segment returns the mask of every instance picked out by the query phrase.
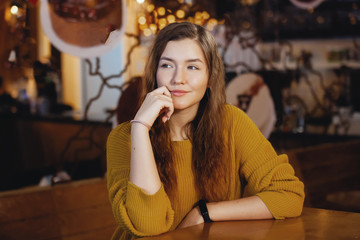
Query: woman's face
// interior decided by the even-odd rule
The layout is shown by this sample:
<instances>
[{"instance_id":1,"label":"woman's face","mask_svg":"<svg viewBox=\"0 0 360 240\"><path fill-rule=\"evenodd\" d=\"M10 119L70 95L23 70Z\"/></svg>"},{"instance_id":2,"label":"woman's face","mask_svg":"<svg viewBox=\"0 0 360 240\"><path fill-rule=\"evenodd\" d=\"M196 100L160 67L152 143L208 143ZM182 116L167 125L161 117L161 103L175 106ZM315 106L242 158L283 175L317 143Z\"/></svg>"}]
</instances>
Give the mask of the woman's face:
<instances>
[{"instance_id":1,"label":"woman's face","mask_svg":"<svg viewBox=\"0 0 360 240\"><path fill-rule=\"evenodd\" d=\"M173 41L168 42L166 47L160 58L156 76L158 87L165 86L169 89L172 97L175 110L185 110L183 109L191 110L196 112L200 102L204 95L208 85L209 73L203 52L198 42L191 39L185 39L181 40Z\"/></svg>"}]
</instances>

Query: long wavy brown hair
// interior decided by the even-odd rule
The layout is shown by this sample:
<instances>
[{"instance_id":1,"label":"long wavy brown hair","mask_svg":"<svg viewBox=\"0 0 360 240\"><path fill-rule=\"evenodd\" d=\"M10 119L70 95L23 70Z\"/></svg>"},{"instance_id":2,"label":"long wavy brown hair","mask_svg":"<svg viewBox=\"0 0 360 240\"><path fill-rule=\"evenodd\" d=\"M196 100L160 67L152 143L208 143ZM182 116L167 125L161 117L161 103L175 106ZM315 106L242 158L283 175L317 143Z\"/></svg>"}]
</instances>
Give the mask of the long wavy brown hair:
<instances>
[{"instance_id":1,"label":"long wavy brown hair","mask_svg":"<svg viewBox=\"0 0 360 240\"><path fill-rule=\"evenodd\" d=\"M224 160L225 149L223 135L223 114L225 101L225 89L224 70L223 63L218 53L216 42L210 32L200 26L187 22L170 24L160 31L156 38L150 51L149 58L145 70L145 84L141 102L147 93L152 91L157 88L156 74L160 58L168 42L186 39L192 39L198 42L204 54L209 72L209 76L208 87L205 94L200 103L198 111L195 118L188 125L188 137L192 143L192 166L195 178L195 184L200 197L212 201L216 201L225 199L227 195L227 175L228 163ZM162 123L160 116L155 122L150 132L150 137L155 158L160 177L164 185L165 189L172 199L175 197L177 184L172 153L170 129L167 123Z\"/></svg>"}]
</instances>

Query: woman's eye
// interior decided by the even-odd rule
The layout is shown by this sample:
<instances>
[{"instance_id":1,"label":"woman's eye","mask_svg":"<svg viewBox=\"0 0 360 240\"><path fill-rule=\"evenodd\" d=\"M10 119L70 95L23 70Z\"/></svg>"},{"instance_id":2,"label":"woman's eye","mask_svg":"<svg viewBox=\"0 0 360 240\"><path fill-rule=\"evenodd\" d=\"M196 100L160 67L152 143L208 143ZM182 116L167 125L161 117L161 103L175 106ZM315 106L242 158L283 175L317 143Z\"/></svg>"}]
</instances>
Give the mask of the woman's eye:
<instances>
[{"instance_id":1,"label":"woman's eye","mask_svg":"<svg viewBox=\"0 0 360 240\"><path fill-rule=\"evenodd\" d=\"M199 68L195 66L188 66L189 69L194 70L198 70Z\"/></svg>"},{"instance_id":2,"label":"woman's eye","mask_svg":"<svg viewBox=\"0 0 360 240\"><path fill-rule=\"evenodd\" d=\"M162 69L163 68L169 68L172 66L170 65L165 63L160 65Z\"/></svg>"}]
</instances>

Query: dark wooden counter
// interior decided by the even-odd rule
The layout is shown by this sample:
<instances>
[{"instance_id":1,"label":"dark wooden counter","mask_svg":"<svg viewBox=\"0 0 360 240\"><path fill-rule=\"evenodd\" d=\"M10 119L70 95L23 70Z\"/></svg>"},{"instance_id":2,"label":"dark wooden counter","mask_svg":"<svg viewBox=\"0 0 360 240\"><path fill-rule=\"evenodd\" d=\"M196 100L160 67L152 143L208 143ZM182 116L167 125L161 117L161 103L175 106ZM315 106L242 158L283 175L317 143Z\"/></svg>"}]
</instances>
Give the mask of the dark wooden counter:
<instances>
[{"instance_id":1,"label":"dark wooden counter","mask_svg":"<svg viewBox=\"0 0 360 240\"><path fill-rule=\"evenodd\" d=\"M177 230L155 237L141 238L144 240L181 240L185 239L200 240L240 240L265 239L269 240L290 239L305 239L309 240L316 239L360 239L360 230L359 226L360 220L360 214L356 213L337 211L309 208L304 208L302 215L297 218L291 218L283 220L240 221L218 222L204 224Z\"/></svg>"},{"instance_id":2,"label":"dark wooden counter","mask_svg":"<svg viewBox=\"0 0 360 240\"><path fill-rule=\"evenodd\" d=\"M116 224L111 208L106 187L106 178L95 178L57 185L50 187L31 187L12 191L0 192L0 240L32 239L43 240L49 239L64 240L78 240L91 239L102 240L109 239L115 230ZM166 233L155 237L141 238L145 240L205 240L210 239L223 240L282 239L305 239L309 240L316 239L360 239L360 213L328 210L305 207L300 217L281 220L265 220L217 222L199 225Z\"/></svg>"}]
</instances>

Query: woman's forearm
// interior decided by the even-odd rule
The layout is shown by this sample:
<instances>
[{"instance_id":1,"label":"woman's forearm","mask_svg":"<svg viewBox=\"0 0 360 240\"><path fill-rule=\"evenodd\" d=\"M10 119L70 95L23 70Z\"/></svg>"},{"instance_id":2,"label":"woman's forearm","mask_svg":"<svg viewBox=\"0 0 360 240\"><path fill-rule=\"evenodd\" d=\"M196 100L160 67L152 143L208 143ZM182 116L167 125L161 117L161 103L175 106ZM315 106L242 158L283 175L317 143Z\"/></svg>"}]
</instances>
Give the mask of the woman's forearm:
<instances>
[{"instance_id":1,"label":"woman's forearm","mask_svg":"<svg viewBox=\"0 0 360 240\"><path fill-rule=\"evenodd\" d=\"M147 127L139 123L133 123L131 130L131 153L130 176L130 182L131 182L145 191L146 193L151 195L156 193L161 187L161 183L157 168L155 161L149 136L149 131Z\"/></svg>"},{"instance_id":2,"label":"woman's forearm","mask_svg":"<svg viewBox=\"0 0 360 240\"><path fill-rule=\"evenodd\" d=\"M130 176L130 182L143 189L147 193L151 195L156 193L160 188L162 183L160 179L155 160L149 135L149 128L159 116L159 114L163 114L161 120L165 123L170 117L174 110L174 106L172 102L171 94L166 86L162 86L147 94L145 99L134 118L131 130L131 153Z\"/></svg>"},{"instance_id":3,"label":"woman's forearm","mask_svg":"<svg viewBox=\"0 0 360 240\"><path fill-rule=\"evenodd\" d=\"M211 220L216 221L241 220L269 219L273 218L272 214L266 206L264 202L257 196L253 196L234 200L217 202L207 203L207 206Z\"/></svg>"}]
</instances>

